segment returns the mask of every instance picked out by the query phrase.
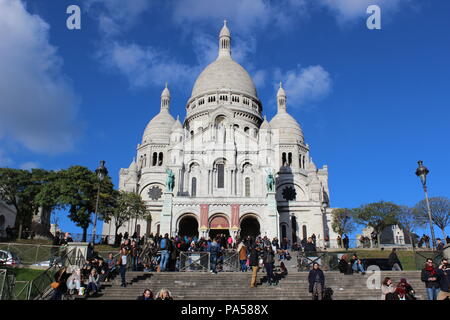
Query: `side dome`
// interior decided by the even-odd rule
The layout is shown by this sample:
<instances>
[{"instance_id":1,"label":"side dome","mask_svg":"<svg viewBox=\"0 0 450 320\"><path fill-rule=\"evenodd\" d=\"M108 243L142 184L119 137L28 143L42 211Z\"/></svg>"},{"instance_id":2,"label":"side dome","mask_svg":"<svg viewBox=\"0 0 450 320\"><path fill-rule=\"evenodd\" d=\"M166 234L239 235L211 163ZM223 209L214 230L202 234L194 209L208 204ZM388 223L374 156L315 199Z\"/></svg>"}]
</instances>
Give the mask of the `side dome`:
<instances>
[{"instance_id":1,"label":"side dome","mask_svg":"<svg viewBox=\"0 0 450 320\"><path fill-rule=\"evenodd\" d=\"M160 142L165 143L169 141L173 125L174 127L175 120L170 114L167 110L163 109L160 113L155 116L147 125L143 135L143 141L148 143L153 142Z\"/></svg>"},{"instance_id":2,"label":"side dome","mask_svg":"<svg viewBox=\"0 0 450 320\"><path fill-rule=\"evenodd\" d=\"M302 130L299 124L291 115L286 112L278 112L270 122L270 127L273 129L278 130L279 137L281 142L296 143L300 142L303 143L304 139Z\"/></svg>"},{"instance_id":3,"label":"side dome","mask_svg":"<svg viewBox=\"0 0 450 320\"><path fill-rule=\"evenodd\" d=\"M193 98L204 94L208 92L215 92L221 89L229 90L236 93L242 93L257 98L257 92L253 81L247 71L239 64L229 57L221 57L210 64L201 72L194 85L191 96Z\"/></svg>"}]
</instances>

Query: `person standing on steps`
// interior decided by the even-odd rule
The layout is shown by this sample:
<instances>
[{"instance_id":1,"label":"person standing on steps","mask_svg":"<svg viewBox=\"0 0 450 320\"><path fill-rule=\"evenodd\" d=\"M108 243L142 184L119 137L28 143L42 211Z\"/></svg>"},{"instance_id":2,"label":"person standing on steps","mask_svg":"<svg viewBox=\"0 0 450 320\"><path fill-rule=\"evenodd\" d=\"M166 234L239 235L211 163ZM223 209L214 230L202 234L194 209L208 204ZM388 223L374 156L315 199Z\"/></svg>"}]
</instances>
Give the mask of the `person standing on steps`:
<instances>
[{"instance_id":1,"label":"person standing on steps","mask_svg":"<svg viewBox=\"0 0 450 320\"><path fill-rule=\"evenodd\" d=\"M325 282L325 276L318 263L314 263L313 265L313 269L309 272L308 280L309 284L309 291L312 295L313 301L317 297L318 300L322 300L323 296L323 290Z\"/></svg>"},{"instance_id":2,"label":"person standing on steps","mask_svg":"<svg viewBox=\"0 0 450 320\"><path fill-rule=\"evenodd\" d=\"M161 251L160 271L162 272L166 271L170 256L170 240L168 234L166 233L164 237L160 241L158 250Z\"/></svg>"},{"instance_id":3,"label":"person standing on steps","mask_svg":"<svg viewBox=\"0 0 450 320\"><path fill-rule=\"evenodd\" d=\"M126 249L124 248L122 248L120 252L118 263L119 267L119 271L121 278L121 287L126 287L126 282L125 278L126 272L127 263L128 253Z\"/></svg>"},{"instance_id":4,"label":"person standing on steps","mask_svg":"<svg viewBox=\"0 0 450 320\"><path fill-rule=\"evenodd\" d=\"M268 285L272 285L273 282L276 286L276 280L275 282L273 270L274 258L275 255L271 245L264 247L263 256L263 261L264 265L267 275L268 281Z\"/></svg>"},{"instance_id":5,"label":"person standing on steps","mask_svg":"<svg viewBox=\"0 0 450 320\"><path fill-rule=\"evenodd\" d=\"M440 291L438 277L436 269L434 266L433 261L430 257L426 261L425 267L422 269L421 274L421 281L425 283L425 285L427 293L428 300L436 300L439 292Z\"/></svg>"},{"instance_id":6,"label":"person standing on steps","mask_svg":"<svg viewBox=\"0 0 450 320\"><path fill-rule=\"evenodd\" d=\"M220 252L220 247L216 238L214 238L212 242L208 248L208 252L210 253L210 272L216 274L217 272L216 268L217 264L217 259Z\"/></svg>"},{"instance_id":7,"label":"person standing on steps","mask_svg":"<svg viewBox=\"0 0 450 320\"><path fill-rule=\"evenodd\" d=\"M437 297L437 300L445 300L445 299L449 300L450 298L450 267L448 263L448 259L444 258L441 263L437 271L440 287L440 291Z\"/></svg>"},{"instance_id":8,"label":"person standing on steps","mask_svg":"<svg viewBox=\"0 0 450 320\"><path fill-rule=\"evenodd\" d=\"M244 243L245 242L239 242L237 249L237 253L239 254L239 258L241 267L241 271L243 272L247 271L246 263L247 261L247 248Z\"/></svg>"},{"instance_id":9,"label":"person standing on steps","mask_svg":"<svg viewBox=\"0 0 450 320\"><path fill-rule=\"evenodd\" d=\"M249 260L249 264L252 269L252 276L250 284L251 289L252 288L256 287L256 283L257 275L259 267L259 250L257 246L253 245L250 250Z\"/></svg>"}]
</instances>

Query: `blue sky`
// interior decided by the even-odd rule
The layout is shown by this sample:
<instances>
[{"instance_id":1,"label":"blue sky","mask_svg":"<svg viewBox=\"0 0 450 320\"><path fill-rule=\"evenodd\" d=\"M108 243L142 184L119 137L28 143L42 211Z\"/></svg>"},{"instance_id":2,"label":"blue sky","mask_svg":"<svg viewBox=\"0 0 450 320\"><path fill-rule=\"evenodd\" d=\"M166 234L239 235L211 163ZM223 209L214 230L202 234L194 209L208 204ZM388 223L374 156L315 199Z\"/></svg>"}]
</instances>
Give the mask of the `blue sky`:
<instances>
[{"instance_id":1,"label":"blue sky","mask_svg":"<svg viewBox=\"0 0 450 320\"><path fill-rule=\"evenodd\" d=\"M292 0L276 1L254 0L228 1L208 0L162 1L130 0L40 1L0 0L0 115L0 166L23 168L39 167L56 170L78 164L94 169L104 159L113 179L117 185L119 168L129 166L148 120L159 112L159 98L165 82L169 82L172 97L171 114L184 119L186 103L197 75L216 56L218 32L226 18L233 37L233 56L253 77L266 115L270 120L276 112L275 97L278 82L283 80L288 98L288 111L300 122L316 166L328 165L331 207L352 207L381 200L412 206L423 198L423 191L414 173L419 159L431 170L428 179L430 196L449 196L450 130L450 2L435 0ZM381 30L367 30L367 6L374 3L381 7ZM81 7L81 30L68 30L66 8L74 3ZM62 228L72 232L81 232L73 224L61 215Z\"/></svg>"}]
</instances>

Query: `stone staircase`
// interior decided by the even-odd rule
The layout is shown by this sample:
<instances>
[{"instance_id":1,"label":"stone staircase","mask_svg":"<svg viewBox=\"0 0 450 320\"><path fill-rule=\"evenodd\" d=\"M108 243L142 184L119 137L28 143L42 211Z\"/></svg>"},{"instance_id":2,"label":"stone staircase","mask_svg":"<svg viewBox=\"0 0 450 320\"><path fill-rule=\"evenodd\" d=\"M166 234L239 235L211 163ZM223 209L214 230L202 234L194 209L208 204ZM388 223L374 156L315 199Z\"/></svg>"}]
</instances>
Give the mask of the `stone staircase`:
<instances>
[{"instance_id":1,"label":"stone staircase","mask_svg":"<svg viewBox=\"0 0 450 320\"><path fill-rule=\"evenodd\" d=\"M225 272L214 274L203 272L167 272L159 273L127 272L126 279L128 286L124 288L120 287L120 277L116 277L112 282L102 284L102 288L99 296L86 298L96 300L135 300L147 288L151 289L155 295L162 288L169 289L176 300L300 300L310 300L311 296L308 292L307 272L301 272L289 271L288 275L279 281L278 286L270 286L263 282L255 288L249 287L252 272ZM359 274L345 275L335 271L325 271L325 286L334 289L333 300L380 300L381 289L369 289L366 284L370 274L363 275ZM380 277L382 282L385 277L389 277L396 283L402 278L406 278L416 291L416 296L421 300L426 300L426 293L424 285L420 279L420 271L382 271ZM258 274L258 281L264 280L265 275L261 270Z\"/></svg>"}]
</instances>

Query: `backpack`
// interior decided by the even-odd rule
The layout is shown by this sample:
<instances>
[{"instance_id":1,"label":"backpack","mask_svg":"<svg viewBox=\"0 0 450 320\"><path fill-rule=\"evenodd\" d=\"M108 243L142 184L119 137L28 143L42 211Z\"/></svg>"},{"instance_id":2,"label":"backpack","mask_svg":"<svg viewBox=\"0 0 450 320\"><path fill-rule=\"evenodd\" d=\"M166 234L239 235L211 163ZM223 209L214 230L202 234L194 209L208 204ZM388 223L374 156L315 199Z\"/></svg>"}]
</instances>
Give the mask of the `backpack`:
<instances>
[{"instance_id":1,"label":"backpack","mask_svg":"<svg viewBox=\"0 0 450 320\"><path fill-rule=\"evenodd\" d=\"M160 246L161 250L167 250L167 239L165 238L163 238L160 243Z\"/></svg>"}]
</instances>

